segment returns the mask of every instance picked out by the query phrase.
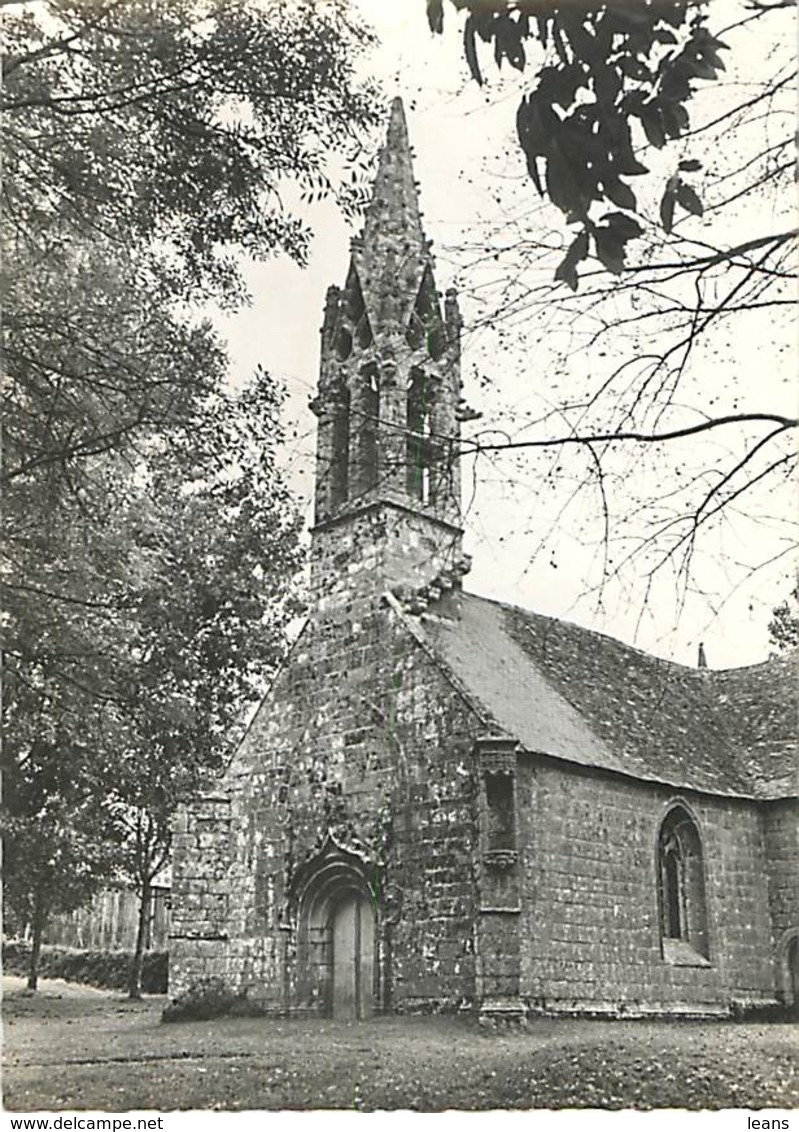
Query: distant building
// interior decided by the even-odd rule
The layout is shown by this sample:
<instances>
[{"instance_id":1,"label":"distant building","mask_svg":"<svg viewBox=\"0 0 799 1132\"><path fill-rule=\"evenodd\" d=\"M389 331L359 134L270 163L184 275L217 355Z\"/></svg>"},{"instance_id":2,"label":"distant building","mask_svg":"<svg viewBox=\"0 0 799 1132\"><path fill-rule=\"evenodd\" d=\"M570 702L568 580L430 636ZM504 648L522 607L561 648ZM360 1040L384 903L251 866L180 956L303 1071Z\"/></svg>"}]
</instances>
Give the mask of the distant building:
<instances>
[{"instance_id":1,"label":"distant building","mask_svg":"<svg viewBox=\"0 0 799 1132\"><path fill-rule=\"evenodd\" d=\"M316 411L319 420L311 615L217 789L180 813L173 866L172 994L214 978L272 1010L362 1017L376 1011L472 1010L487 1017L519 1018L531 1011L617 1014L726 1014L733 1005L797 1000L798 964L796 671L792 658L723 673L670 664L594 632L464 592L458 452L460 421L470 415L460 396L460 315L453 291L439 304L429 246L423 234L402 106L396 101L363 233L354 242L346 288L328 293Z\"/></svg>"},{"instance_id":2,"label":"distant building","mask_svg":"<svg viewBox=\"0 0 799 1132\"><path fill-rule=\"evenodd\" d=\"M124 885L101 889L89 903L70 913L61 913L51 917L45 930L45 943L86 950L134 951L138 929L139 897ZM169 929L170 903L169 876L162 874L152 886L147 931L144 943L145 950L166 951Z\"/></svg>"}]
</instances>

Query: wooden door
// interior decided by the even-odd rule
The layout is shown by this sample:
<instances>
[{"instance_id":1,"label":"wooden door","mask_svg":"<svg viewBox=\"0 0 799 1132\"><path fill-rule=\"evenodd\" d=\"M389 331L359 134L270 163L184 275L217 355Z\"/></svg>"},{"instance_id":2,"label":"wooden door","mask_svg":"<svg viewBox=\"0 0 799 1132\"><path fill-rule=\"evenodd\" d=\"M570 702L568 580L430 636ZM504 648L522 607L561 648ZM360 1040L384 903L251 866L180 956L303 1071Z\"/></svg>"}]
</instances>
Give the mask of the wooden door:
<instances>
[{"instance_id":1,"label":"wooden door","mask_svg":"<svg viewBox=\"0 0 799 1132\"><path fill-rule=\"evenodd\" d=\"M370 1017L374 1009L374 962L375 936L374 913L371 901L357 893L348 893L334 909L332 934L333 950L333 1018L341 1020L356 1020Z\"/></svg>"}]
</instances>

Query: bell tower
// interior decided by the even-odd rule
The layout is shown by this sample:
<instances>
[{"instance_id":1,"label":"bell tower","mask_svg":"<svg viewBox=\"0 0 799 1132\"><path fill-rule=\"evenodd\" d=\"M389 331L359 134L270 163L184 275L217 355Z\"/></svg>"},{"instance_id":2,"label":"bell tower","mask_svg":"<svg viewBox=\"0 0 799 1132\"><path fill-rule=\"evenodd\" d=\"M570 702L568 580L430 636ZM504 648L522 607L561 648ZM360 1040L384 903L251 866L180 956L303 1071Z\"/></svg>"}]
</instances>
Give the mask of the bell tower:
<instances>
[{"instance_id":1,"label":"bell tower","mask_svg":"<svg viewBox=\"0 0 799 1132\"><path fill-rule=\"evenodd\" d=\"M352 597L378 597L388 589L409 594L431 585L456 592L469 563L462 553L459 452L460 420L464 414L461 398L460 355L461 322L455 290L448 291L442 309L435 283L430 242L424 236L402 101L395 99L363 230L351 243L351 260L344 289L329 288L321 334L321 360L318 393L310 405L318 418L314 525L311 560L313 598L319 609L331 608Z\"/></svg>"}]
</instances>

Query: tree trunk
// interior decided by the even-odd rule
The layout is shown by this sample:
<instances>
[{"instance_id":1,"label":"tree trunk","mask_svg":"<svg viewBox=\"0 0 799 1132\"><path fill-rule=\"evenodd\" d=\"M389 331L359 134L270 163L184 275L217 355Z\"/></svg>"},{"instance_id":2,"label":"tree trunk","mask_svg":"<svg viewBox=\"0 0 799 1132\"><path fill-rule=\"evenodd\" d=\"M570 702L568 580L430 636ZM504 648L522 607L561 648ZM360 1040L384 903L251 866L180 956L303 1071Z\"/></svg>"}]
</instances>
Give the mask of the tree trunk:
<instances>
[{"instance_id":1,"label":"tree trunk","mask_svg":"<svg viewBox=\"0 0 799 1132\"><path fill-rule=\"evenodd\" d=\"M41 897L37 894L35 901L32 923L32 941L27 988L31 991L36 991L38 986L38 973L41 949L43 931L45 923L45 916L44 905Z\"/></svg>"},{"instance_id":2,"label":"tree trunk","mask_svg":"<svg viewBox=\"0 0 799 1132\"><path fill-rule=\"evenodd\" d=\"M131 999L140 999L142 994L141 987L145 940L149 923L151 887L151 878L145 876L142 882L137 931L136 946L129 973L128 994Z\"/></svg>"}]
</instances>

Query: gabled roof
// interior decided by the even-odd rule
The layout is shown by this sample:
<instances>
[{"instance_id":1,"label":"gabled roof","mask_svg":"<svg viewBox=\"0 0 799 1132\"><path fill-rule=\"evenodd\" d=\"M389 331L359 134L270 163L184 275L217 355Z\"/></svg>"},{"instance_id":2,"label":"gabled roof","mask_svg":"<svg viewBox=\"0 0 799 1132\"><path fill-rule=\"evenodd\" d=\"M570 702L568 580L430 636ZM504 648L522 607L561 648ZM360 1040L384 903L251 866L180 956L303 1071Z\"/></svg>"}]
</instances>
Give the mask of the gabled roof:
<instances>
[{"instance_id":1,"label":"gabled roof","mask_svg":"<svg viewBox=\"0 0 799 1132\"><path fill-rule=\"evenodd\" d=\"M750 667L724 671L689 668L654 657L595 631L464 593L461 618L452 620L429 615L416 619L437 656L496 729L517 739L526 750L671 786L741 797L776 798L796 795L799 776L797 718L797 653Z\"/></svg>"}]
</instances>

